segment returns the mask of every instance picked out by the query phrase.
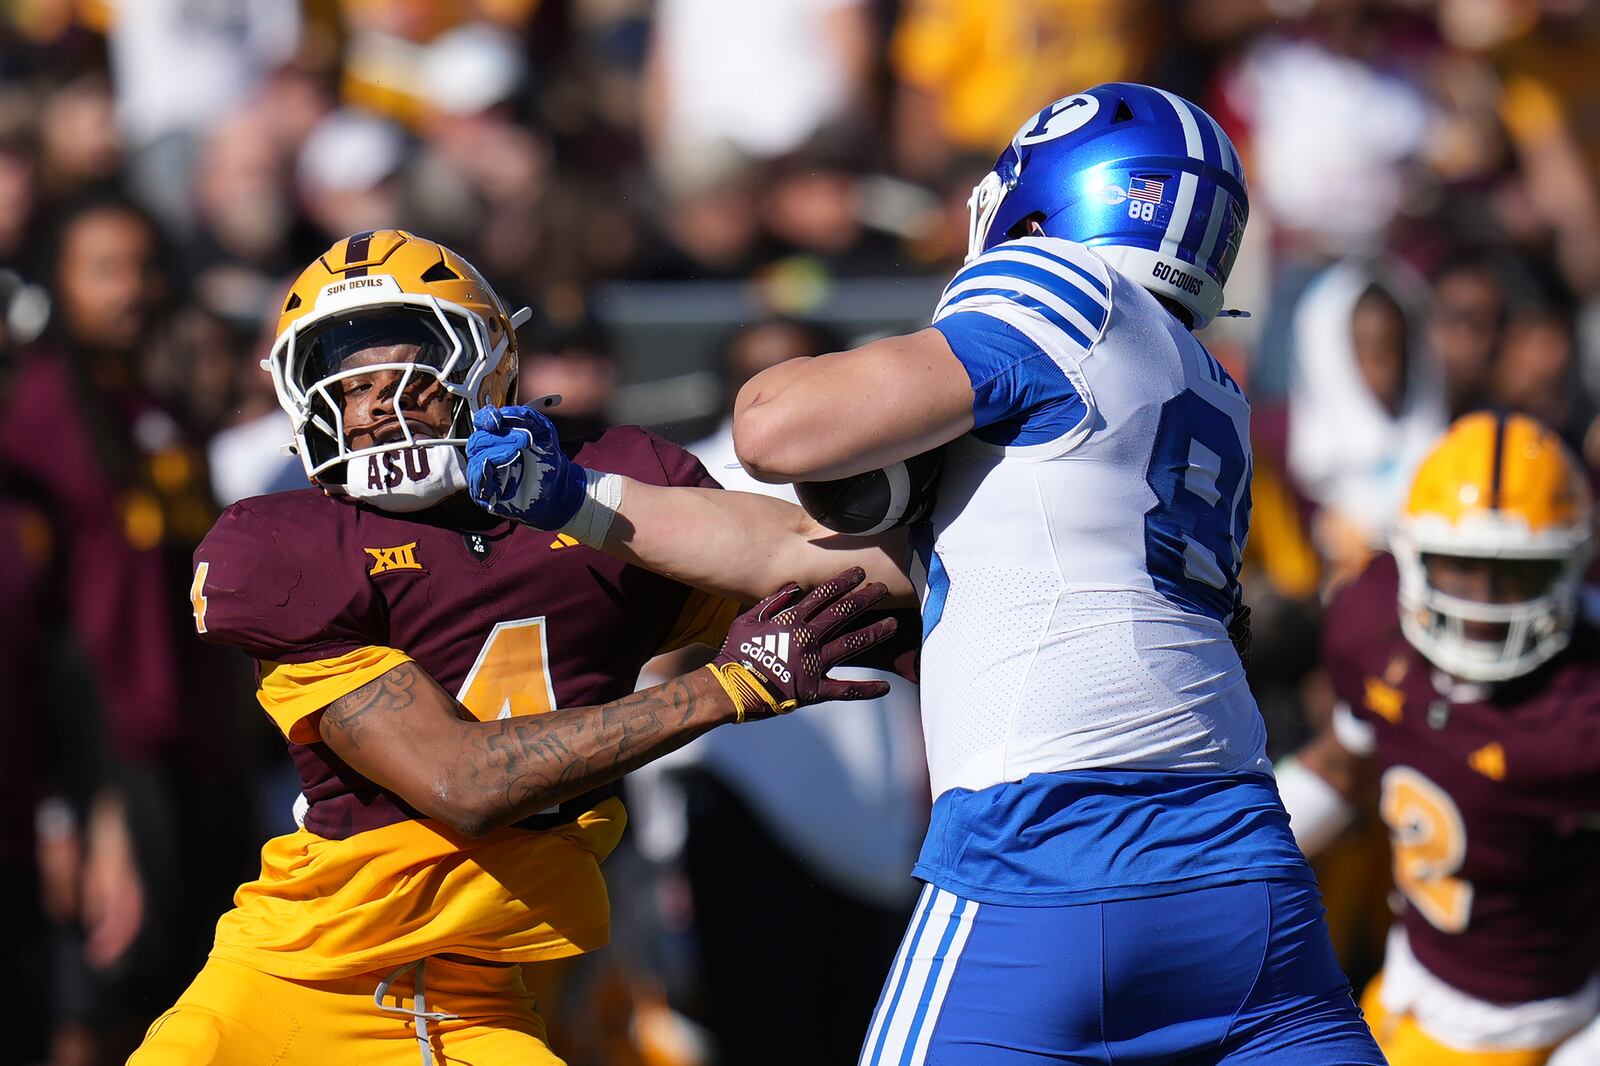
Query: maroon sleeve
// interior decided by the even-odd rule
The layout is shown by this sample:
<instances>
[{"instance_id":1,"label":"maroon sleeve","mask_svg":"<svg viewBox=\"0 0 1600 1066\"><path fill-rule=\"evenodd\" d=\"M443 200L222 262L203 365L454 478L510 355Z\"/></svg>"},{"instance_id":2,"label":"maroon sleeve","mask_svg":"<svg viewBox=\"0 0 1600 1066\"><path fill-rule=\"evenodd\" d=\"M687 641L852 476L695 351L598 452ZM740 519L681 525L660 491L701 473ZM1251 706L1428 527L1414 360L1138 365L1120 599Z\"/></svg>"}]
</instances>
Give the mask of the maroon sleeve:
<instances>
[{"instance_id":1,"label":"maroon sleeve","mask_svg":"<svg viewBox=\"0 0 1600 1066\"><path fill-rule=\"evenodd\" d=\"M577 440L563 440L562 445L578 463L592 470L622 474L648 484L690 487L721 488L696 457L680 446L638 426L621 426L607 429L595 435Z\"/></svg>"},{"instance_id":2,"label":"maroon sleeve","mask_svg":"<svg viewBox=\"0 0 1600 1066\"><path fill-rule=\"evenodd\" d=\"M342 655L366 646L387 646L388 630L382 605L366 576L342 553L326 550L331 540L319 537L318 523L294 506L302 494L289 493L237 503L226 509L194 554L196 571L191 593L197 628L206 641L234 646L263 661L306 662Z\"/></svg>"},{"instance_id":3,"label":"maroon sleeve","mask_svg":"<svg viewBox=\"0 0 1600 1066\"><path fill-rule=\"evenodd\" d=\"M1362 574L1336 594L1325 615L1322 639L1322 660L1338 698L1346 702L1358 717L1367 715L1364 693L1365 678L1383 665L1370 663L1375 650L1392 645L1399 634L1397 611L1398 571L1393 557L1385 553L1374 557Z\"/></svg>"},{"instance_id":4,"label":"maroon sleeve","mask_svg":"<svg viewBox=\"0 0 1600 1066\"><path fill-rule=\"evenodd\" d=\"M666 485L720 489L722 487L705 468L699 459L682 447L653 434L645 432L661 470L663 479L660 483Z\"/></svg>"}]
</instances>

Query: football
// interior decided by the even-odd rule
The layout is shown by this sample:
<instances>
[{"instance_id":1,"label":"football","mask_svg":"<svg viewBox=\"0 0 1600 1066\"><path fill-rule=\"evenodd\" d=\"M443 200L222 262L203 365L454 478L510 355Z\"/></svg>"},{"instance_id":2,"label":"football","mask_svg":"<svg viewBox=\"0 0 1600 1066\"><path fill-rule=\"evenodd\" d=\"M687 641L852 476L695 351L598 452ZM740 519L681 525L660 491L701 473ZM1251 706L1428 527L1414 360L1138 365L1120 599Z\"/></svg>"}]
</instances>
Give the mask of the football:
<instances>
[{"instance_id":1,"label":"football","mask_svg":"<svg viewBox=\"0 0 1600 1066\"><path fill-rule=\"evenodd\" d=\"M808 513L826 528L848 535L869 536L918 521L927 516L932 509L943 464L943 449L936 449L879 469L832 481L798 483L795 487L799 501Z\"/></svg>"}]
</instances>

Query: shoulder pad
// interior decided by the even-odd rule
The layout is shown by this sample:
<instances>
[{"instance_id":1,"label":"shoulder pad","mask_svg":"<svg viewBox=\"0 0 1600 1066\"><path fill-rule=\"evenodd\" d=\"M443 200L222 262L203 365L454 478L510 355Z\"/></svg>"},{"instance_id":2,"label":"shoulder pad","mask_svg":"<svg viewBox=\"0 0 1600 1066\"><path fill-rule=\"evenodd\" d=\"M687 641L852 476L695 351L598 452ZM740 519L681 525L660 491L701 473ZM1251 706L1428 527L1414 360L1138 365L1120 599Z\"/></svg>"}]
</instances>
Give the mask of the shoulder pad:
<instances>
[{"instance_id":1,"label":"shoulder pad","mask_svg":"<svg viewBox=\"0 0 1600 1066\"><path fill-rule=\"evenodd\" d=\"M235 646L261 660L303 662L340 655L361 647L386 643L383 616L373 589L357 559L331 549L337 541L338 522L349 520L354 509L311 489L243 500L227 508L197 549L190 597L198 632L208 641Z\"/></svg>"},{"instance_id":2,"label":"shoulder pad","mask_svg":"<svg viewBox=\"0 0 1600 1066\"><path fill-rule=\"evenodd\" d=\"M934 321L959 311L978 311L998 316L1041 342L1041 348L1086 351L1099 339L1109 316L1112 295L1108 266L1081 244L1053 238L1029 237L998 245L962 268L945 289L934 315Z\"/></svg>"}]
</instances>

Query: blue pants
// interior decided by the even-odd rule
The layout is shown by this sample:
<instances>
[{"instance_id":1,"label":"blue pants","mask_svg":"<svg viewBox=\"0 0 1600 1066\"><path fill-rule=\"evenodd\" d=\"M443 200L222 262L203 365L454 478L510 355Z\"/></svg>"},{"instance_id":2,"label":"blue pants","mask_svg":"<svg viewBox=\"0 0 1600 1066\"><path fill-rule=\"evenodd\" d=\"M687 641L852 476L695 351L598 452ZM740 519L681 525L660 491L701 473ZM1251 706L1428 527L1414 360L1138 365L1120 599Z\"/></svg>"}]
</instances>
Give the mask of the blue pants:
<instances>
[{"instance_id":1,"label":"blue pants","mask_svg":"<svg viewBox=\"0 0 1600 1066\"><path fill-rule=\"evenodd\" d=\"M860 1060L861 1066L1132 1066L1245 1066L1381 1066L1385 1062L1362 1018L1332 950L1317 889L1311 882L1275 881L1225 885L1152 898L1070 906L1025 907L983 904L927 886L882 993Z\"/></svg>"}]
</instances>

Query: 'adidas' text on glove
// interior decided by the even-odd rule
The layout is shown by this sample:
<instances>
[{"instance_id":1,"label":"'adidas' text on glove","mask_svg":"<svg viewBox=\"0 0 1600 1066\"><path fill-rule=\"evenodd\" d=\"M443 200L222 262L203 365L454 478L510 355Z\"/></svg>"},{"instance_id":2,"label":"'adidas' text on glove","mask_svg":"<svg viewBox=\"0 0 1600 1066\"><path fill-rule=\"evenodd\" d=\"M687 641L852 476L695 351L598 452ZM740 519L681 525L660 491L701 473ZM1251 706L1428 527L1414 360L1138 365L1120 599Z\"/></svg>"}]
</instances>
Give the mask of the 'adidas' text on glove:
<instances>
[{"instance_id":1,"label":"'adidas' text on glove","mask_svg":"<svg viewBox=\"0 0 1600 1066\"><path fill-rule=\"evenodd\" d=\"M739 721L786 713L800 706L823 701L879 698L888 692L887 682L835 680L826 674L834 666L890 637L898 623L890 617L862 625L862 616L887 593L883 583L862 583L866 574L859 568L850 568L806 593L793 583L773 594L734 620L720 654L709 666L735 704Z\"/></svg>"}]
</instances>

